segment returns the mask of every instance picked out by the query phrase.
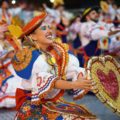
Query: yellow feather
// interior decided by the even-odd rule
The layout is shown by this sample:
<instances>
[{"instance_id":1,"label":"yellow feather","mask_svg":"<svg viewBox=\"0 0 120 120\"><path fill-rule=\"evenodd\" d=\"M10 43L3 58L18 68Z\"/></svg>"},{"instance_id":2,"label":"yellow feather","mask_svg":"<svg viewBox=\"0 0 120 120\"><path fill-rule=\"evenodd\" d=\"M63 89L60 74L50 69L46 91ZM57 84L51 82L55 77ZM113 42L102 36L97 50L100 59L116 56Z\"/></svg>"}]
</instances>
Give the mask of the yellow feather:
<instances>
[{"instance_id":1,"label":"yellow feather","mask_svg":"<svg viewBox=\"0 0 120 120\"><path fill-rule=\"evenodd\" d=\"M17 38L18 38L22 35L23 31L22 30L19 26L14 25L10 25L9 24L8 29L11 35Z\"/></svg>"},{"instance_id":2,"label":"yellow feather","mask_svg":"<svg viewBox=\"0 0 120 120\"><path fill-rule=\"evenodd\" d=\"M65 4L64 3L64 0L54 0L54 6L56 6L60 4L61 5Z\"/></svg>"},{"instance_id":3,"label":"yellow feather","mask_svg":"<svg viewBox=\"0 0 120 120\"><path fill-rule=\"evenodd\" d=\"M105 13L108 13L109 9L109 6L106 1L102 1L101 0L100 5L102 9Z\"/></svg>"}]
</instances>

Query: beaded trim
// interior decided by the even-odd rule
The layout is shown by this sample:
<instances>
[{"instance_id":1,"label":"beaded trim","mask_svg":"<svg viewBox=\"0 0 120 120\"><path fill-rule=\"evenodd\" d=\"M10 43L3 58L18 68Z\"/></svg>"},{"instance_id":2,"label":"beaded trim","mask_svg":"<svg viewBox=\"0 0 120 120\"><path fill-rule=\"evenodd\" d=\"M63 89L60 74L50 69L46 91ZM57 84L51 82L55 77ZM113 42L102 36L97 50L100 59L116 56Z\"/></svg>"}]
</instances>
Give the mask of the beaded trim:
<instances>
[{"instance_id":1,"label":"beaded trim","mask_svg":"<svg viewBox=\"0 0 120 120\"><path fill-rule=\"evenodd\" d=\"M119 116L120 114L120 69L119 65L115 59L110 56L106 56L104 57L95 57L91 58L88 62L87 68L87 72L89 76L88 76L92 81L95 85L94 89L92 90L100 100L103 104L107 105L113 112L118 114ZM109 74L109 71L112 70L115 74L117 78L117 82L119 89L117 97L114 98L112 97L108 94L109 90L108 88L108 92L105 85L104 86L100 79L97 73L98 70L100 70L104 72L106 74ZM113 86L115 83L113 85L113 80L111 77L111 81L106 81L107 87L110 86L110 87L112 91ZM102 77L104 77L103 74ZM105 75L107 76L109 75ZM114 89L116 89L115 87Z\"/></svg>"},{"instance_id":2,"label":"beaded trim","mask_svg":"<svg viewBox=\"0 0 120 120\"><path fill-rule=\"evenodd\" d=\"M20 71L26 68L29 64L32 58L32 51L36 49L32 47L30 48L27 47L25 48L24 49L17 52L15 57L13 58L12 62L13 66L16 71Z\"/></svg>"},{"instance_id":3,"label":"beaded trim","mask_svg":"<svg viewBox=\"0 0 120 120\"><path fill-rule=\"evenodd\" d=\"M51 57L52 55L55 59L56 61L55 65L56 64L55 68L57 65L57 70L56 68L57 72L57 76L65 80L66 79L65 74L65 69L68 63L69 57L68 53L68 49L65 44L61 43L62 42L55 41L53 45L54 47L53 51L54 49L53 53L52 51L50 51ZM60 59L60 61L57 60L59 55ZM49 61L48 62L49 64Z\"/></svg>"}]
</instances>

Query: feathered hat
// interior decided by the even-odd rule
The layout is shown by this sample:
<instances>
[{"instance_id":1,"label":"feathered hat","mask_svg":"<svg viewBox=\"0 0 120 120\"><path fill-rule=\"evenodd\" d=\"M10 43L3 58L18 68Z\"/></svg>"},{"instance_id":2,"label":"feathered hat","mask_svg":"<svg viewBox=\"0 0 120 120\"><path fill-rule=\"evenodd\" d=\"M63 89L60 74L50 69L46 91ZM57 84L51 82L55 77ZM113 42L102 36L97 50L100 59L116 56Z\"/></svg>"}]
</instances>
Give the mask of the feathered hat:
<instances>
[{"instance_id":1,"label":"feathered hat","mask_svg":"<svg viewBox=\"0 0 120 120\"><path fill-rule=\"evenodd\" d=\"M12 25L8 26L8 30L9 30L11 34L17 38L24 38L22 37L26 36L39 27L40 25L47 15L47 13L45 12L41 12L41 14L37 16L36 16L22 28L21 28L18 26Z\"/></svg>"},{"instance_id":2,"label":"feathered hat","mask_svg":"<svg viewBox=\"0 0 120 120\"><path fill-rule=\"evenodd\" d=\"M20 47L20 45L18 39L24 38L23 37L28 35L40 26L40 25L47 15L47 13L45 12L41 12L41 14L35 17L22 28L18 26L14 25L9 25L8 28L9 31L12 36L12 40L15 41L12 43L15 43L18 47L19 49ZM10 37L9 38L10 40Z\"/></svg>"}]
</instances>

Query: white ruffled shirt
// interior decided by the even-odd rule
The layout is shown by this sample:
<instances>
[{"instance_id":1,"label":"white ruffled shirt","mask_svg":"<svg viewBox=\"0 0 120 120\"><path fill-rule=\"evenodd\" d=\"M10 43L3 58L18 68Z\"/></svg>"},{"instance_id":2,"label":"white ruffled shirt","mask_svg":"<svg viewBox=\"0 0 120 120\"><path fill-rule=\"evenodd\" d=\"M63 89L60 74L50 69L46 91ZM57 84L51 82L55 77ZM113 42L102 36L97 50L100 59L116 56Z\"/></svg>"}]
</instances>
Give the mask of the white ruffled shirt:
<instances>
[{"instance_id":1,"label":"white ruffled shirt","mask_svg":"<svg viewBox=\"0 0 120 120\"><path fill-rule=\"evenodd\" d=\"M45 95L45 99L51 99L55 97L61 90L59 89L55 89L54 86L51 90L51 87L55 80L57 76L55 76L55 72L52 66L51 66L46 62L46 58L44 54L43 54L39 56L35 62L33 66L32 73L31 77L29 81L27 81L23 79L22 85L24 89L28 90L32 90L33 95L32 100L33 101L39 100L39 97L35 95L38 94L40 96L45 93L47 92L50 93ZM77 79L78 76L81 72L84 76L85 74L85 69L79 67L79 63L78 59L74 56L70 54L69 55L69 62L66 68L66 71L65 71L67 79L72 79L72 81L78 80ZM76 93L78 94L81 90L80 90ZM74 94L75 97L78 95ZM77 91L76 88L75 91Z\"/></svg>"}]
</instances>

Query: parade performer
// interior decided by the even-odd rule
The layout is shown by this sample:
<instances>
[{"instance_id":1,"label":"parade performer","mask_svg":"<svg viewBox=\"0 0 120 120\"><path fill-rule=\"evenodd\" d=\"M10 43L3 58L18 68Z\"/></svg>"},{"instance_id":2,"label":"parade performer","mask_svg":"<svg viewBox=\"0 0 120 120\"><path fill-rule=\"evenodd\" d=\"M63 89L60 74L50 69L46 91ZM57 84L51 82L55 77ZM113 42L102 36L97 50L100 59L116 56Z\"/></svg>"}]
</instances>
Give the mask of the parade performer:
<instances>
[{"instance_id":1,"label":"parade performer","mask_svg":"<svg viewBox=\"0 0 120 120\"><path fill-rule=\"evenodd\" d=\"M9 24L10 24L12 19L12 15L8 12L8 6L9 8L8 3L7 1L3 1L1 6L0 13L0 17L1 21L3 21Z\"/></svg>"},{"instance_id":2,"label":"parade performer","mask_svg":"<svg viewBox=\"0 0 120 120\"><path fill-rule=\"evenodd\" d=\"M46 17L46 13L41 13L41 15L37 16L30 21L22 30L23 30L23 34L21 34L19 38L27 40L31 44L36 47L32 47L28 46L26 47L24 46L22 50L18 51L14 57L12 62L17 75L22 78L22 85L24 89L25 90L19 89L18 88L16 94L16 98L17 108L18 112L15 118L17 120L33 119L54 120L61 120L66 119L70 120L79 119L79 120L86 119L95 119L95 116L90 113L87 109L82 106L66 102L60 98L63 94L65 89L74 89L74 99L78 99L82 97L87 91L91 89L92 85L90 80L85 77L85 69L79 67L79 63L77 59L77 58L70 54L68 54L68 50L67 46L57 41L53 42L52 33L50 26L43 22L44 18ZM67 81L67 79L70 79L71 77L72 81Z\"/></svg>"},{"instance_id":3,"label":"parade performer","mask_svg":"<svg viewBox=\"0 0 120 120\"><path fill-rule=\"evenodd\" d=\"M0 108L7 107L7 108L11 108L16 106L15 99L15 95L17 87L18 88L22 88L20 87L21 85L21 78L20 78L16 75L11 63L11 60L14 55L15 48L16 49L18 49L18 46L10 37L8 41L6 40L5 42L4 38L5 34L6 34L7 30L8 29L6 24L4 24L0 26ZM7 43L6 42L10 41L8 42L10 42L9 46L5 44ZM7 35L9 35L8 33ZM8 36L7 37L8 39Z\"/></svg>"},{"instance_id":4,"label":"parade performer","mask_svg":"<svg viewBox=\"0 0 120 120\"><path fill-rule=\"evenodd\" d=\"M81 44L82 44L81 50L83 50L83 52L82 56L84 56L84 63L85 61L84 65L86 65L86 63L91 56L96 56L100 55L101 51L98 46L98 41L103 38L108 38L112 35L116 34L116 33L120 32L119 30L115 30L115 29L111 31L110 28L108 31L108 29L105 25L105 24L103 25L98 22L99 15L98 13L98 9L100 8L96 7L92 7L91 9L91 7L86 9L85 10L83 13L82 17L81 22L83 22L80 26L79 25L80 29Z\"/></svg>"},{"instance_id":5,"label":"parade performer","mask_svg":"<svg viewBox=\"0 0 120 120\"><path fill-rule=\"evenodd\" d=\"M52 9L48 8L46 4L43 4L43 6L50 15L54 17L54 19L56 22L56 33L57 37L60 37L63 43L67 43L67 39L68 29L70 19L74 16L72 14L66 11L63 4L56 4L55 9Z\"/></svg>"},{"instance_id":6,"label":"parade performer","mask_svg":"<svg viewBox=\"0 0 120 120\"><path fill-rule=\"evenodd\" d=\"M7 0L3 0L2 3L0 11L0 23L3 22L8 23L6 24L11 24L12 20L13 20L13 16L15 16L19 14L21 13L19 12L21 12L24 7L25 9L25 5L24 4L19 7L15 8L11 8L10 10L9 5L9 4Z\"/></svg>"},{"instance_id":7,"label":"parade performer","mask_svg":"<svg viewBox=\"0 0 120 120\"><path fill-rule=\"evenodd\" d=\"M7 30L7 26L11 24L11 23L17 25L15 24L20 24L21 19L20 21L20 19L16 19L16 15L18 15L22 10L25 6L23 3L20 7L13 8L9 8L9 4L7 0L3 0L2 3L0 10L0 34L1 32L0 37L0 44L2 45L3 49L8 49L11 43L8 43L12 41L7 41L6 34L5 34Z\"/></svg>"},{"instance_id":8,"label":"parade performer","mask_svg":"<svg viewBox=\"0 0 120 120\"><path fill-rule=\"evenodd\" d=\"M12 108L16 106L15 97L16 90L17 88L21 88L21 78L16 75L14 71L13 67L11 63L11 58L12 58L14 54L14 50L13 49L5 50L6 49L1 49L0 52L0 108L6 107L7 108Z\"/></svg>"},{"instance_id":9,"label":"parade performer","mask_svg":"<svg viewBox=\"0 0 120 120\"><path fill-rule=\"evenodd\" d=\"M73 41L73 48L76 49L80 47L81 45L80 39L79 36L79 27L81 23L80 20L80 16L76 16L71 22L71 23L68 29L69 33L68 31L67 40L69 41Z\"/></svg>"}]
</instances>

